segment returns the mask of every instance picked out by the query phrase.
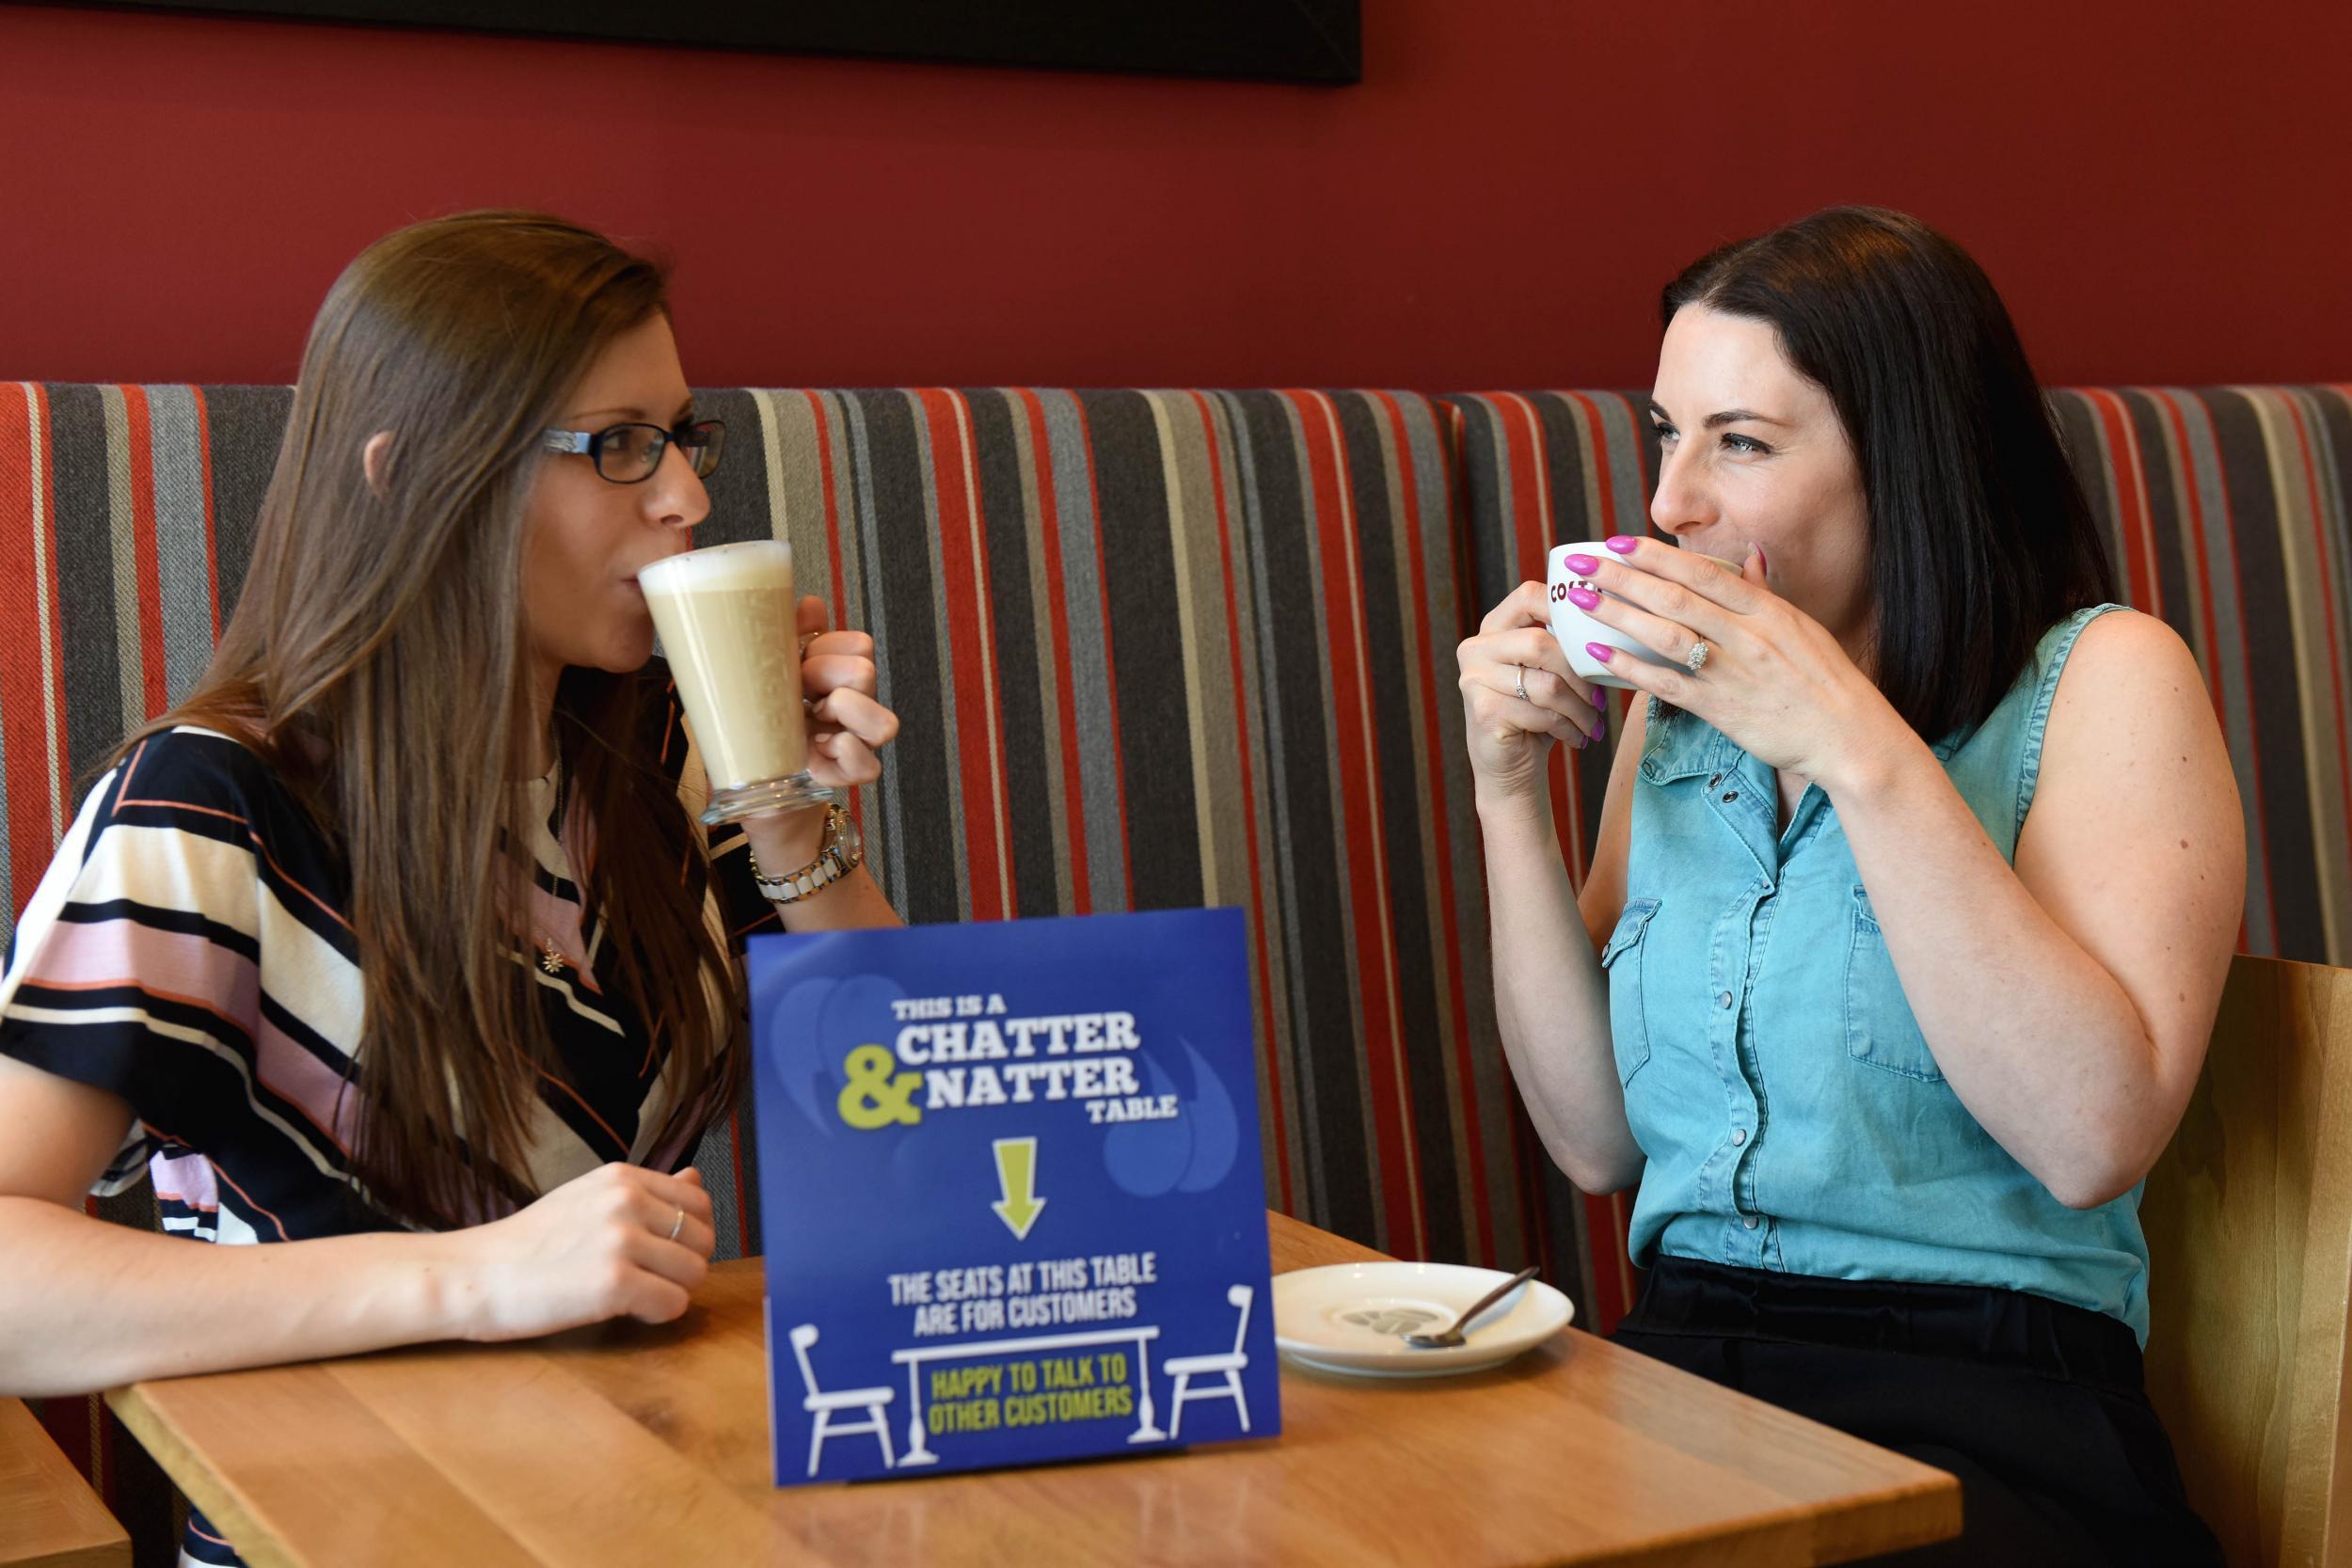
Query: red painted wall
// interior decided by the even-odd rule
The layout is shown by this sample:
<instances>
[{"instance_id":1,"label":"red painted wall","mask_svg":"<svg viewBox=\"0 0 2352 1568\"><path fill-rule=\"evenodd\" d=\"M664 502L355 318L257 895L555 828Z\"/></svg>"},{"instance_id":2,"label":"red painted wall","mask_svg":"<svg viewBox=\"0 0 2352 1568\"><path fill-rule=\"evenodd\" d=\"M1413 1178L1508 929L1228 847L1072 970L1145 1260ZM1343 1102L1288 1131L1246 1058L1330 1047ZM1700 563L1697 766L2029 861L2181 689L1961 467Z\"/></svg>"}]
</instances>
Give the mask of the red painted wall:
<instances>
[{"instance_id":1,"label":"red painted wall","mask_svg":"<svg viewBox=\"0 0 2352 1568\"><path fill-rule=\"evenodd\" d=\"M0 378L290 380L310 313L338 268L367 240L406 220L478 204L539 204L670 250L689 376L703 384L1306 384L1472 387L1644 384L1653 360L1657 286L1700 249L1838 199L1904 206L1971 245L2008 294L2045 379L2059 382L2292 380L2352 377L2352 10L2338 0L2278 0L2263 9L2040 0L1798 0L1607 6L1561 0L1366 0L1364 85L1324 89L723 54L0 4Z\"/></svg>"}]
</instances>

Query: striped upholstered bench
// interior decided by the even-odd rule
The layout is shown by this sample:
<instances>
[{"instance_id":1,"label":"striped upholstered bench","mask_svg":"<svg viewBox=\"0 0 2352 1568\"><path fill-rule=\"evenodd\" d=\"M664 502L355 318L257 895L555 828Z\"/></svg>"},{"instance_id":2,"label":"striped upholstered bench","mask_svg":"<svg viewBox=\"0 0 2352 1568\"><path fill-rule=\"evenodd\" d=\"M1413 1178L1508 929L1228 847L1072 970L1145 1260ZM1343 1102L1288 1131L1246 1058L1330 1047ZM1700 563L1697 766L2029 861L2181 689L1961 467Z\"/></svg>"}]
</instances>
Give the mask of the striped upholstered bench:
<instances>
[{"instance_id":1,"label":"striped upholstered bench","mask_svg":"<svg viewBox=\"0 0 2352 1568\"><path fill-rule=\"evenodd\" d=\"M2352 387L2184 389L2063 389L2049 402L2107 538L2120 599L2168 620L2197 653L2224 728L2246 808L2249 873L2240 948L2251 954L2352 966ZM1474 603L1490 605L1519 579L1541 577L1552 543L1647 530L1646 504L1658 454L1639 394L1550 391L1450 397L1463 477L1464 555L1475 564ZM1581 1266L1589 1320L1612 1323L1631 1301L1632 1275L1624 1254L1629 1197L1583 1198L1544 1167L1545 1195L1530 1206L1552 1230L1552 1255ZM1554 768L1555 808L1565 852L1580 869L1596 840L1610 749L1596 746Z\"/></svg>"},{"instance_id":2,"label":"striped upholstered bench","mask_svg":"<svg viewBox=\"0 0 2352 1568\"><path fill-rule=\"evenodd\" d=\"M1526 1249L1525 1171L1501 1064L1471 999L1485 990L1475 848L1453 671L1470 577L1455 546L1452 453L1443 409L1424 397L1379 393L1070 391L713 391L699 395L732 433L700 543L777 533L794 542L803 581L878 637L882 695L904 720L882 779L855 802L885 891L915 923L1232 903L1249 912L1268 1196L1279 1208L1408 1255L1511 1259ZM0 708L7 853L0 857L0 916L13 921L104 752L130 723L187 689L233 604L291 392L281 388L0 386L0 631L8 654ZM756 1237L748 1170L719 1183L733 1248Z\"/></svg>"},{"instance_id":3,"label":"striped upholstered bench","mask_svg":"<svg viewBox=\"0 0 2352 1568\"><path fill-rule=\"evenodd\" d=\"M1474 832L1453 674L1471 575L1458 549L1449 418L1431 399L1374 393L1020 390L719 391L702 396L731 431L703 543L778 532L794 542L803 581L879 639L882 694L905 721L882 781L854 801L886 891L910 920L930 922L1222 903L1248 911L1269 1201L1291 1213L1403 1255L1512 1261L1539 1243L1537 1146L1523 1134L1489 1021ZM290 396L284 388L0 385L0 779L6 784L0 918L13 923L98 763L127 725L188 688L235 599ZM51 1428L100 1478L135 1537L153 1539L169 1498L100 1409L50 1401ZM757 1250L755 1151L725 1127L702 1150L727 1253ZM110 1206L116 1218L142 1224L151 1202L143 1191Z\"/></svg>"},{"instance_id":4,"label":"striped upholstered bench","mask_svg":"<svg viewBox=\"0 0 2352 1568\"><path fill-rule=\"evenodd\" d=\"M918 922L1227 903L1248 911L1269 1201L1290 1212L1397 1254L1506 1264L1539 1258L1604 1330L1630 1299L1622 1200L1581 1198L1552 1171L1514 1101L1494 1035L1476 845L1452 648L1552 541L1642 528L1655 451L1626 395L898 390L704 393L732 432L704 542L777 533L794 541L807 582L881 642L883 693L906 721L882 780L855 802L893 901ZM2267 388L2214 393L2066 391L2053 401L2127 572L2126 595L2173 620L2204 659L2240 769L2255 849L2245 940L2249 951L2352 963L2344 650L2352 649L2347 402L2343 391ZM236 594L290 394L281 388L0 387L0 937L4 937L111 740L193 681ZM50 1402L50 1426L100 1480L135 1538L153 1539L169 1497L103 1418L76 1402ZM757 1249L755 1149L725 1127L702 1149L729 1253ZM1574 863L1588 854L1609 757L1594 747L1559 775L1562 835ZM114 1211L139 1224L143 1193Z\"/></svg>"},{"instance_id":5,"label":"striped upholstered bench","mask_svg":"<svg viewBox=\"0 0 2352 1568\"><path fill-rule=\"evenodd\" d=\"M733 428L758 431L766 462L732 461L715 477L710 541L773 530L792 539L804 573L878 638L883 695L905 723L882 782L858 801L893 901L914 922L1226 904L1248 911L1269 1201L1288 1212L1407 1255L1498 1257L1524 1250L1523 1171L1499 1054L1478 1051L1467 1008L1484 973L1470 801L1452 674L1465 571L1455 549L1453 468L1440 409L1424 398L1384 394L1015 391L744 392L711 399Z\"/></svg>"}]
</instances>

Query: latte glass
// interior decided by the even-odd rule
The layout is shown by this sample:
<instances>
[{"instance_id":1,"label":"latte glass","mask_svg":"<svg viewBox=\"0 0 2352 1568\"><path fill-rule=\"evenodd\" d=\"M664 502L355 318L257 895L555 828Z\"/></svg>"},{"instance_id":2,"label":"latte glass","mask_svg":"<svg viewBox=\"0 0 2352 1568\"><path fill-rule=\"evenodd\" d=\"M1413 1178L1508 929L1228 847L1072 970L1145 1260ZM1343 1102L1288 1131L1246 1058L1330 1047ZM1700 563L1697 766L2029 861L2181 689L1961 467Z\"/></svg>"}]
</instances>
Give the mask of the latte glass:
<instances>
[{"instance_id":1,"label":"latte glass","mask_svg":"<svg viewBox=\"0 0 2352 1568\"><path fill-rule=\"evenodd\" d=\"M782 541L760 540L705 547L652 562L637 574L712 787L702 820L712 825L768 811L827 804L834 795L807 773L791 546Z\"/></svg>"}]
</instances>

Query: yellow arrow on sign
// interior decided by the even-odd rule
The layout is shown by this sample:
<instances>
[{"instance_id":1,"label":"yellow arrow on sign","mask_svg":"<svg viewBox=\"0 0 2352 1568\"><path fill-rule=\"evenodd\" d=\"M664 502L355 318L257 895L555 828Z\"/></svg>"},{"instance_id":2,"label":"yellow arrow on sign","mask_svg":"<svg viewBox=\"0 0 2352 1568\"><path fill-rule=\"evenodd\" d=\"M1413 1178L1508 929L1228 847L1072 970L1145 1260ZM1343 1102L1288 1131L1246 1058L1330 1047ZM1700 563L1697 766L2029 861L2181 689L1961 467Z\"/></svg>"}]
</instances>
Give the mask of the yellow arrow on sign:
<instances>
[{"instance_id":1,"label":"yellow arrow on sign","mask_svg":"<svg viewBox=\"0 0 2352 1568\"><path fill-rule=\"evenodd\" d=\"M1018 1240L1025 1240L1047 1200L1033 1196L1038 1139L1033 1136L994 1140L993 1147L1003 1197L990 1206Z\"/></svg>"}]
</instances>

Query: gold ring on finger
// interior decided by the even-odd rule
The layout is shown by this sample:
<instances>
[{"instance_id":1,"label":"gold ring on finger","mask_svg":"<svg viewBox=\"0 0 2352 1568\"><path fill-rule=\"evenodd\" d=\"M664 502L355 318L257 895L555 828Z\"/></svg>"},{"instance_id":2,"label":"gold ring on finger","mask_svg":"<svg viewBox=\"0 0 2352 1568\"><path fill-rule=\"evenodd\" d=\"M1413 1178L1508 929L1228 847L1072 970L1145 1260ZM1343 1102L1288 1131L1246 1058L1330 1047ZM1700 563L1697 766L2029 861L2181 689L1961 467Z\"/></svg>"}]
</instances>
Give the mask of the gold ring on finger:
<instances>
[{"instance_id":1,"label":"gold ring on finger","mask_svg":"<svg viewBox=\"0 0 2352 1568\"><path fill-rule=\"evenodd\" d=\"M1526 667L1522 664L1516 666L1518 672L1516 689L1516 694L1519 701L1525 702L1529 700L1529 694L1526 683Z\"/></svg>"},{"instance_id":2,"label":"gold ring on finger","mask_svg":"<svg viewBox=\"0 0 2352 1568\"><path fill-rule=\"evenodd\" d=\"M1695 674L1703 669L1712 651L1709 643L1704 638L1695 640L1685 660L1686 665L1690 672Z\"/></svg>"}]
</instances>

